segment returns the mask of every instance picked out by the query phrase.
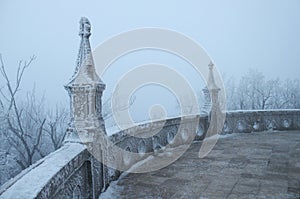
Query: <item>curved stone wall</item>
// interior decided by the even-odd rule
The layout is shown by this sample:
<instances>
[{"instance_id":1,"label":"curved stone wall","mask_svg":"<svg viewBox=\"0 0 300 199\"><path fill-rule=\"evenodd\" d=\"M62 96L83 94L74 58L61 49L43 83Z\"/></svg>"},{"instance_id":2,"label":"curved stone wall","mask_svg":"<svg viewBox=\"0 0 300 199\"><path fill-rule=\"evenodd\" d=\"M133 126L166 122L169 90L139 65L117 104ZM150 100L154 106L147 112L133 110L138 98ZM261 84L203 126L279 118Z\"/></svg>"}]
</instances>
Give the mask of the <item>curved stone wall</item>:
<instances>
[{"instance_id":1,"label":"curved stone wall","mask_svg":"<svg viewBox=\"0 0 300 199\"><path fill-rule=\"evenodd\" d=\"M255 110L251 111L231 111L226 113L226 118L222 134L235 133L246 133L262 131L269 130L296 130L300 129L300 110Z\"/></svg>"},{"instance_id":2,"label":"curved stone wall","mask_svg":"<svg viewBox=\"0 0 300 199\"><path fill-rule=\"evenodd\" d=\"M69 143L36 163L22 172L13 179L3 185L0 189L0 198L24 198L28 199L33 198L92 198L93 194L98 195L100 190L93 190L95 183L103 185L95 187L105 187L104 183L109 183L113 180L117 179L121 173L111 168L102 170L107 172L98 174L108 176L108 182L93 182L91 163L92 157L84 145L77 143ZM186 143L191 139L200 140L204 139L209 125L208 116L188 116L184 117L172 118L165 121L160 121L139 125L125 130L110 136L110 140L119 147L128 151L141 154L140 158L135 160L125 156L121 156L123 161L129 168L138 161L146 158L142 154L152 152L163 149L167 145L173 147ZM233 133L248 133L256 131L275 130L295 130L300 129L300 110L261 110L257 111L232 111L226 113L226 118L222 134Z\"/></svg>"},{"instance_id":3,"label":"curved stone wall","mask_svg":"<svg viewBox=\"0 0 300 199\"><path fill-rule=\"evenodd\" d=\"M90 198L92 184L90 180L91 176L88 169L89 165L88 161L90 156L84 145L76 143L66 144L66 145L37 162L3 185L0 190L0 198L22 199L39 198L72 198L73 194L79 194L84 198ZM76 193L73 193L74 189Z\"/></svg>"},{"instance_id":4,"label":"curved stone wall","mask_svg":"<svg viewBox=\"0 0 300 199\"><path fill-rule=\"evenodd\" d=\"M203 135L204 135L208 127L208 117L195 115L196 116L188 116L172 118L168 119L164 121L156 121L152 123L148 123L136 126L133 127L112 135L110 138L111 141L121 148L125 149L125 148L129 147L131 152L139 153L140 144L146 145L145 146L144 152L151 152L155 150L163 147L170 144L182 144L181 141L180 136L175 136L179 133L183 133L184 128L189 137L195 137L195 139L199 140L203 139ZM191 129L191 126L198 126L201 130L195 129ZM177 129L180 127L182 129Z\"/></svg>"}]
</instances>

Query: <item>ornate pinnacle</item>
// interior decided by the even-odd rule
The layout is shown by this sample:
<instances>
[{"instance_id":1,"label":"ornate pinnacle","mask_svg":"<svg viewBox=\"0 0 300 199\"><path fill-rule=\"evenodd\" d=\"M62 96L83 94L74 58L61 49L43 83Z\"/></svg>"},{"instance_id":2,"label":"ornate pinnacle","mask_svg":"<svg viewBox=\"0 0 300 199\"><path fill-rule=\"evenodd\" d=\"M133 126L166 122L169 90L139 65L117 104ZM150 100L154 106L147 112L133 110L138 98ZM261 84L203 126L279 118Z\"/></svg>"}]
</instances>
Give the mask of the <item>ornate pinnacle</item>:
<instances>
[{"instance_id":1,"label":"ornate pinnacle","mask_svg":"<svg viewBox=\"0 0 300 199\"><path fill-rule=\"evenodd\" d=\"M89 38L91 34L91 25L89 21L86 17L82 17L80 20L79 25L80 23L79 30L79 35L81 38L80 46L77 59L75 71L71 79L71 80L74 79L82 65L84 61L88 61L92 62L91 53L91 49L90 45Z\"/></svg>"},{"instance_id":2,"label":"ornate pinnacle","mask_svg":"<svg viewBox=\"0 0 300 199\"><path fill-rule=\"evenodd\" d=\"M210 61L209 65L208 63L209 70L208 85L208 89L211 90L220 90L220 88L216 85L213 72L213 67L214 65L212 61Z\"/></svg>"},{"instance_id":3,"label":"ornate pinnacle","mask_svg":"<svg viewBox=\"0 0 300 199\"><path fill-rule=\"evenodd\" d=\"M89 37L91 34L91 25L89 21L86 17L82 17L79 23L80 23L80 27L79 34L82 38L83 37L89 38Z\"/></svg>"}]
</instances>

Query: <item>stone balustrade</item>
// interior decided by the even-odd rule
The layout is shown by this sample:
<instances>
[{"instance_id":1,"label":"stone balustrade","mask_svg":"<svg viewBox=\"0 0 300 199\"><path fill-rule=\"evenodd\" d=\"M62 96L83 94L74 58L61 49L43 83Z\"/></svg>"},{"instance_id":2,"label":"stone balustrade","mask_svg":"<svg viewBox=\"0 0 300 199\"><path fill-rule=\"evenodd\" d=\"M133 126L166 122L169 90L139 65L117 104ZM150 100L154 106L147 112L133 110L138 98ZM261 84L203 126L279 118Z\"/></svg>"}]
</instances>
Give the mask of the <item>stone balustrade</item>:
<instances>
[{"instance_id":1,"label":"stone balustrade","mask_svg":"<svg viewBox=\"0 0 300 199\"><path fill-rule=\"evenodd\" d=\"M238 111L230 111L226 113L226 120L224 124L223 130L222 134L235 133L246 133L262 131L269 130L296 130L300 129L300 110L260 110Z\"/></svg>"},{"instance_id":2,"label":"stone balustrade","mask_svg":"<svg viewBox=\"0 0 300 199\"><path fill-rule=\"evenodd\" d=\"M0 189L0 198L72 198L76 196L80 196L84 198L92 198L92 190L93 184L92 180L91 157L84 145L77 143L68 143L58 150L50 154L27 169L3 185ZM129 168L138 161L146 158L142 154L156 152L154 151L161 150L167 146L174 147L192 141L189 139L200 140L204 139L209 125L208 116L199 116L195 115L168 119L164 121L157 121L140 125L124 130L109 137L110 141L119 147L127 151L141 154L139 159L133 160L125 156L122 156L124 164L127 164ZM226 113L226 118L222 134L237 133L248 133L269 130L295 130L300 129L300 110L256 110L254 111L231 111ZM121 172L108 168L109 179L108 184L120 176Z\"/></svg>"}]
</instances>

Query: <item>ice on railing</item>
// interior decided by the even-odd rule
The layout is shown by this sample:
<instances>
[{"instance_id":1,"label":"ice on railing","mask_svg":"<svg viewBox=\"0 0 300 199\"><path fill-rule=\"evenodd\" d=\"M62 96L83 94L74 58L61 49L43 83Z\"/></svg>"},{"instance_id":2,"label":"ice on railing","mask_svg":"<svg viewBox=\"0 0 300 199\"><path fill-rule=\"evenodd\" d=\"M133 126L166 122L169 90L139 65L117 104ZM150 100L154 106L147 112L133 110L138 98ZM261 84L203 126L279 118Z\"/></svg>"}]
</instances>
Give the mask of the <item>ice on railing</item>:
<instances>
[{"instance_id":1,"label":"ice on railing","mask_svg":"<svg viewBox=\"0 0 300 199\"><path fill-rule=\"evenodd\" d=\"M35 164L24 170L18 175L14 178L6 183L1 187L0 194L1 199L11 198L15 198L16 195L19 195L18 198L25 198L23 199L31 198L35 198L40 192L54 176L69 162L81 152L86 149L84 145L78 144L72 143L74 144L67 144L35 163Z\"/></svg>"},{"instance_id":2,"label":"ice on railing","mask_svg":"<svg viewBox=\"0 0 300 199\"><path fill-rule=\"evenodd\" d=\"M300 111L300 109L257 109L253 110L249 109L250 110L227 110L226 113L241 113L256 112L279 112L290 111L288 112L295 111Z\"/></svg>"}]
</instances>

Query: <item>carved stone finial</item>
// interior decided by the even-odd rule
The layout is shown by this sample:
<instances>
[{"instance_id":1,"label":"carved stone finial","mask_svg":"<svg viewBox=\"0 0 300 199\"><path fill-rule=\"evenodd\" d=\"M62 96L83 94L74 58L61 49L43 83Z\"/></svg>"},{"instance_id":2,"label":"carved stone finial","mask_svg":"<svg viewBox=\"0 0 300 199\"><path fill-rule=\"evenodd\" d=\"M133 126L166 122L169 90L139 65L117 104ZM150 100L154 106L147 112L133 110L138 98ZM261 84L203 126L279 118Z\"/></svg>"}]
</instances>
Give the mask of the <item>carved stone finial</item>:
<instances>
[{"instance_id":1,"label":"carved stone finial","mask_svg":"<svg viewBox=\"0 0 300 199\"><path fill-rule=\"evenodd\" d=\"M91 25L89 21L86 17L82 17L79 23L80 23L80 27L79 34L81 37L85 37L89 38L89 37L91 34Z\"/></svg>"},{"instance_id":2,"label":"carved stone finial","mask_svg":"<svg viewBox=\"0 0 300 199\"><path fill-rule=\"evenodd\" d=\"M210 63L208 65L210 70L212 70L214 65L212 61L210 61Z\"/></svg>"},{"instance_id":3,"label":"carved stone finial","mask_svg":"<svg viewBox=\"0 0 300 199\"><path fill-rule=\"evenodd\" d=\"M86 17L82 17L79 22L80 26L79 27L79 36L81 37L80 46L77 59L75 70L73 75L71 79L72 80L75 78L79 71L79 70L85 62L90 61L88 62L93 62L91 54L91 48L89 40L89 38L91 34L91 26L90 22Z\"/></svg>"}]
</instances>

